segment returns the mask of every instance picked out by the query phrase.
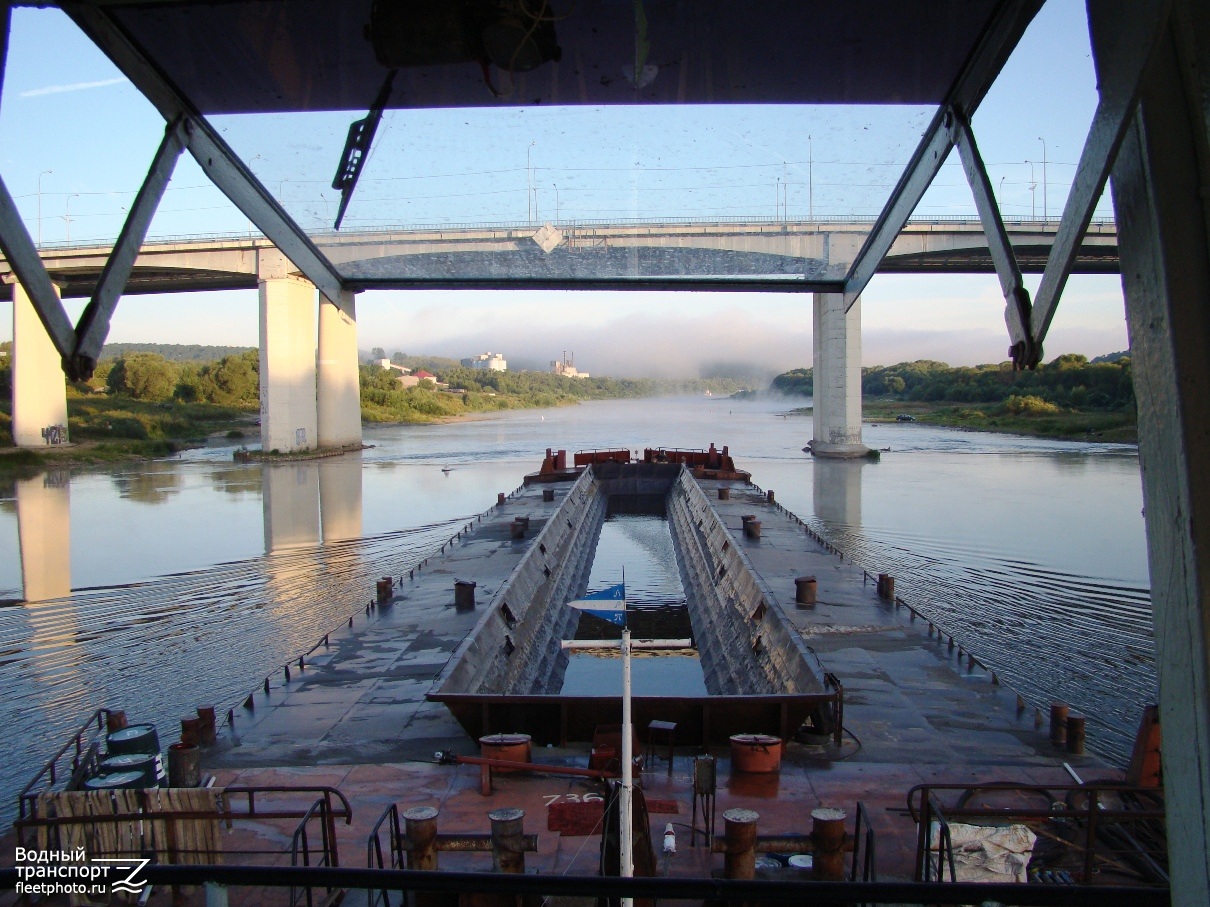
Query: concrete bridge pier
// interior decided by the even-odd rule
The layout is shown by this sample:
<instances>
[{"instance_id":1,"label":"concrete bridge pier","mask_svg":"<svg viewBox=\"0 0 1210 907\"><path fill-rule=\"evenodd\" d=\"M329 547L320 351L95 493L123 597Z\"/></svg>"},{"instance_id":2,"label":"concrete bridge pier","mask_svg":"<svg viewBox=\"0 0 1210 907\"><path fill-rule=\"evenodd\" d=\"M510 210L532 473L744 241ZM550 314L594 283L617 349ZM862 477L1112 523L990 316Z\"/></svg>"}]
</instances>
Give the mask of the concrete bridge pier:
<instances>
[{"instance_id":1,"label":"concrete bridge pier","mask_svg":"<svg viewBox=\"0 0 1210 907\"><path fill-rule=\"evenodd\" d=\"M814 456L848 458L866 456L871 450L862 443L860 298L846 314L844 295L835 293L815 293L813 301L813 436L810 447Z\"/></svg>"},{"instance_id":2,"label":"concrete bridge pier","mask_svg":"<svg viewBox=\"0 0 1210 907\"><path fill-rule=\"evenodd\" d=\"M311 283L294 273L294 266L277 249L258 250L260 326L260 397L262 450L286 453L310 450L317 446L315 309L317 291Z\"/></svg>"},{"instance_id":3,"label":"concrete bridge pier","mask_svg":"<svg viewBox=\"0 0 1210 907\"><path fill-rule=\"evenodd\" d=\"M324 448L360 445L362 440L355 304L355 295L345 290L341 300L331 300L321 294L319 298L318 331L317 440L319 447Z\"/></svg>"},{"instance_id":4,"label":"concrete bridge pier","mask_svg":"<svg viewBox=\"0 0 1210 907\"><path fill-rule=\"evenodd\" d=\"M13 281L12 404L12 433L16 447L37 448L68 441L67 426L66 381L59 354L39 318L28 295L20 283Z\"/></svg>"}]
</instances>

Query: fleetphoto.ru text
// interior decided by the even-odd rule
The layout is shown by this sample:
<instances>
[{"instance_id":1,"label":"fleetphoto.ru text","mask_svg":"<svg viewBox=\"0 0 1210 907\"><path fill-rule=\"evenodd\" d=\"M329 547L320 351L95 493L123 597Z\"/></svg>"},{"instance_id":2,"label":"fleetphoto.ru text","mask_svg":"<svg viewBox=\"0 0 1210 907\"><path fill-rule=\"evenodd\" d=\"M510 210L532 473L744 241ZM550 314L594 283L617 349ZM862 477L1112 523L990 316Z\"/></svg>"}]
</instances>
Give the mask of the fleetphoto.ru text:
<instances>
[{"instance_id":1,"label":"fleetphoto.ru text","mask_svg":"<svg viewBox=\"0 0 1210 907\"><path fill-rule=\"evenodd\" d=\"M89 858L83 850L40 850L17 847L15 857L18 880L16 887L16 894L44 896L69 895L96 897L119 893L138 896L147 882L138 876L149 860L140 858Z\"/></svg>"}]
</instances>

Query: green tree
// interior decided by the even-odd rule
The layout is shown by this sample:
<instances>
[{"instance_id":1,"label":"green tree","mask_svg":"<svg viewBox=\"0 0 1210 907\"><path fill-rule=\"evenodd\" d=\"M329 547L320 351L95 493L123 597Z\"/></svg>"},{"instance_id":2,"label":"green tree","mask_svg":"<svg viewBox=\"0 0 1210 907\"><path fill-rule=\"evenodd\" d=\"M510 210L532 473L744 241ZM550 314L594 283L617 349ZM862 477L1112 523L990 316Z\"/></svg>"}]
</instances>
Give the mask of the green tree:
<instances>
[{"instance_id":1,"label":"green tree","mask_svg":"<svg viewBox=\"0 0 1210 907\"><path fill-rule=\"evenodd\" d=\"M178 374L176 366L158 354L148 353L136 353L118 359L110 370L106 380L111 392L124 394L138 400L161 402L171 400L176 387Z\"/></svg>"}]
</instances>

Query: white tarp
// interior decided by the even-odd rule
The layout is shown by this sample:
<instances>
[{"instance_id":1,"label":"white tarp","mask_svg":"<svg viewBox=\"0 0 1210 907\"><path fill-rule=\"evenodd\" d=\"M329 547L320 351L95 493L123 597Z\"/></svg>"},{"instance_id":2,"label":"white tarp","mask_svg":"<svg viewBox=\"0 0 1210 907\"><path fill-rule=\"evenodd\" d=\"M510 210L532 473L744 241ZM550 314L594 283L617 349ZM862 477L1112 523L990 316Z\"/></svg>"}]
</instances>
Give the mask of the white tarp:
<instances>
[{"instance_id":1,"label":"white tarp","mask_svg":"<svg viewBox=\"0 0 1210 907\"><path fill-rule=\"evenodd\" d=\"M1004 826L981 826L956 823L950 823L949 827L954 857L956 880L960 882L1027 882L1027 870L1036 836L1027 826L1019 824ZM940 828L936 822L931 828L930 842L933 860L938 859Z\"/></svg>"}]
</instances>

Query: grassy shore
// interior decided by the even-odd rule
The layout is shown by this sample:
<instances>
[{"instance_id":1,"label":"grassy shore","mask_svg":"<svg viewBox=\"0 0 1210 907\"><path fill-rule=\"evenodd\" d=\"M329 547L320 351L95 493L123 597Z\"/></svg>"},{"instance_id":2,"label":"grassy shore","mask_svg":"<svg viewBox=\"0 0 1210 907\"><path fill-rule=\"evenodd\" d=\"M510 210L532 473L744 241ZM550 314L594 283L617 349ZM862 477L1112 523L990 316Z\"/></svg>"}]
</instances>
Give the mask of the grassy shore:
<instances>
[{"instance_id":1,"label":"grassy shore","mask_svg":"<svg viewBox=\"0 0 1210 907\"><path fill-rule=\"evenodd\" d=\"M256 412L238 407L196 403L155 403L102 395L68 397L68 408L71 444L34 449L21 449L11 445L11 418L7 412L0 412L0 471L25 473L53 466L96 465L169 456L182 449L203 444L208 437L218 434L233 438L257 435Z\"/></svg>"},{"instance_id":2,"label":"grassy shore","mask_svg":"<svg viewBox=\"0 0 1210 907\"><path fill-rule=\"evenodd\" d=\"M879 399L866 399L863 403L865 421L892 421L900 414L910 415L921 423L973 430L992 431L1064 440L1091 440L1128 443L1137 443L1137 426L1133 411L1112 411L1066 408L1056 412L1012 412L1002 404L967 404L908 402Z\"/></svg>"}]
</instances>

